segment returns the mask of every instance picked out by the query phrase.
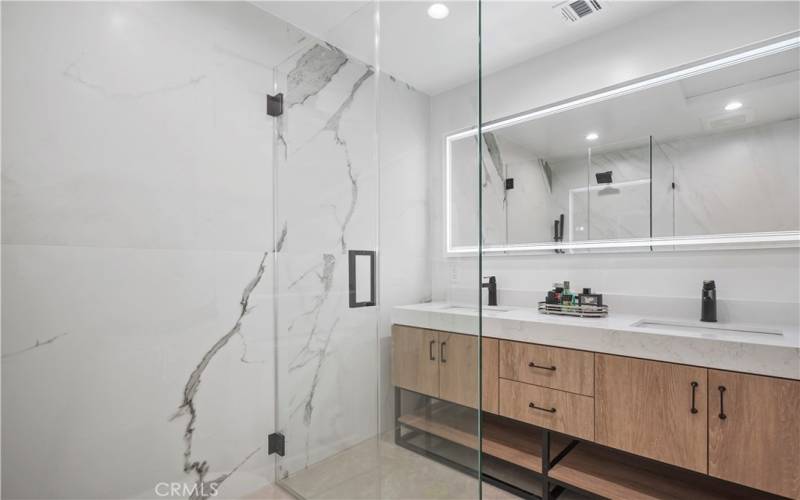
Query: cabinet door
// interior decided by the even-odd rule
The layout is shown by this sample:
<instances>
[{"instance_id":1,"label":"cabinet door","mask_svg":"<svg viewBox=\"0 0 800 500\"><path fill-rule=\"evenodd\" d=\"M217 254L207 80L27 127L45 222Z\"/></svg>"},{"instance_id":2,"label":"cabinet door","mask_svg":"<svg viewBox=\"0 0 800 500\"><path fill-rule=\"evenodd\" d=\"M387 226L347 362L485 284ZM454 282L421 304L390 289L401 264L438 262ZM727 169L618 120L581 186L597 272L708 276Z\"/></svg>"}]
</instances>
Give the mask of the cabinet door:
<instances>
[{"instance_id":1,"label":"cabinet door","mask_svg":"<svg viewBox=\"0 0 800 500\"><path fill-rule=\"evenodd\" d=\"M707 433L708 429L707 412L707 369L624 357L597 354L595 358L595 436L598 443L703 473L707 473Z\"/></svg>"},{"instance_id":2,"label":"cabinet door","mask_svg":"<svg viewBox=\"0 0 800 500\"><path fill-rule=\"evenodd\" d=\"M800 498L800 382L738 373L709 370L709 475L792 498Z\"/></svg>"},{"instance_id":3,"label":"cabinet door","mask_svg":"<svg viewBox=\"0 0 800 500\"><path fill-rule=\"evenodd\" d=\"M477 371L479 366L478 337L444 332L439 332L438 337L440 348L439 397L444 400L475 408L478 406L478 381L479 377Z\"/></svg>"},{"instance_id":4,"label":"cabinet door","mask_svg":"<svg viewBox=\"0 0 800 500\"><path fill-rule=\"evenodd\" d=\"M394 385L420 393L436 397L439 397L439 353L437 332L411 327L392 325L392 380Z\"/></svg>"},{"instance_id":5,"label":"cabinet door","mask_svg":"<svg viewBox=\"0 0 800 500\"><path fill-rule=\"evenodd\" d=\"M498 414L499 410L499 340L491 338L482 338L482 411Z\"/></svg>"}]
</instances>

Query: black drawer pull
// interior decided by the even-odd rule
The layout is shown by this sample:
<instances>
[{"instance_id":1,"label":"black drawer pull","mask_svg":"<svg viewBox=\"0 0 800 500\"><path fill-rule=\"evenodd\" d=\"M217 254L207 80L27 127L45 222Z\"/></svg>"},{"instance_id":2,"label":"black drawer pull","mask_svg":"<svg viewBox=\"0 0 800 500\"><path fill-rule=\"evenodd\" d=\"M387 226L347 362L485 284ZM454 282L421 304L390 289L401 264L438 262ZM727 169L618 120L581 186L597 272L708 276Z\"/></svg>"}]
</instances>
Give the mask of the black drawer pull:
<instances>
[{"instance_id":1,"label":"black drawer pull","mask_svg":"<svg viewBox=\"0 0 800 500\"><path fill-rule=\"evenodd\" d=\"M442 342L440 345L440 359L441 363L445 363L447 362L445 354L446 352L445 350L446 342Z\"/></svg>"},{"instance_id":2,"label":"black drawer pull","mask_svg":"<svg viewBox=\"0 0 800 500\"><path fill-rule=\"evenodd\" d=\"M431 340L429 344L429 358L432 362L433 361L437 358L434 357L433 351L433 347L436 342L435 340Z\"/></svg>"},{"instance_id":3,"label":"black drawer pull","mask_svg":"<svg viewBox=\"0 0 800 500\"><path fill-rule=\"evenodd\" d=\"M694 414L698 413L698 409L696 408L696 404L695 400L696 396L696 390L699 384L695 381L691 381L692 393L692 398L691 413Z\"/></svg>"},{"instance_id":4,"label":"black drawer pull","mask_svg":"<svg viewBox=\"0 0 800 500\"><path fill-rule=\"evenodd\" d=\"M719 386L718 388L720 395L720 412L718 416L719 418L723 420L727 418L727 416L724 411L724 394L726 390L726 386Z\"/></svg>"},{"instance_id":5,"label":"black drawer pull","mask_svg":"<svg viewBox=\"0 0 800 500\"><path fill-rule=\"evenodd\" d=\"M537 365L532 361L528 363L528 366L532 368L542 369L551 371L555 371L556 370L556 366L548 366Z\"/></svg>"},{"instance_id":6,"label":"black drawer pull","mask_svg":"<svg viewBox=\"0 0 800 500\"><path fill-rule=\"evenodd\" d=\"M554 413L557 411L556 408L552 407L548 409L546 408L536 406L533 402L529 402L529 408L530 408L550 413Z\"/></svg>"}]
</instances>

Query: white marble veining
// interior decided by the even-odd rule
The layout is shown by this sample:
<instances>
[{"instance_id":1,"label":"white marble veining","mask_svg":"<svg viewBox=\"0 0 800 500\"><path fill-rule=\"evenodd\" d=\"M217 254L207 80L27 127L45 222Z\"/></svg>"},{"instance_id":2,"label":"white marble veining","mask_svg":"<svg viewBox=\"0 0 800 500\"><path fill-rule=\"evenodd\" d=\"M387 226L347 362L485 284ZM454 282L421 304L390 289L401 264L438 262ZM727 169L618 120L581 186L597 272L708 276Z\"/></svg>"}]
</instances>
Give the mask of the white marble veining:
<instances>
[{"instance_id":1,"label":"white marble veining","mask_svg":"<svg viewBox=\"0 0 800 500\"><path fill-rule=\"evenodd\" d=\"M271 118L264 115L264 97L273 85L273 66L295 50L305 35L247 3L80 2L42 3L11 2L2 4L3 126L2 175L3 495L12 498L155 498L158 482L217 483L225 496L272 481L274 460L265 454L265 436L273 430L272 265Z\"/></svg>"},{"instance_id":2,"label":"white marble veining","mask_svg":"<svg viewBox=\"0 0 800 500\"><path fill-rule=\"evenodd\" d=\"M287 437L287 454L279 463L279 477L284 477L378 433L379 416L391 414L390 408L379 409L379 400L389 404L379 393L382 339L388 337L388 325L376 307L348 308L348 250L374 250L385 233L376 228L417 227L424 221L426 194L423 184L410 181L424 179L425 130L427 98L409 86L343 53L338 48L309 39L301 50L278 66L278 88L286 93L287 109L278 122L279 160L276 171L278 186L275 213L278 226L286 229L286 243L276 255L278 366L278 427ZM409 231L401 242L393 238L385 255L381 255L381 292L387 291L387 300L423 300L428 294L425 272L425 232ZM397 279L394 269L403 269L420 279L417 283ZM394 123L393 116L406 115L406 122ZM393 210L393 205L410 208L404 211Z\"/></svg>"},{"instance_id":3,"label":"white marble veining","mask_svg":"<svg viewBox=\"0 0 800 500\"><path fill-rule=\"evenodd\" d=\"M484 309L482 323L482 336L663 361L787 378L800 380L800 331L796 326L772 327L765 329L781 331L782 335L722 331L716 332L702 332L691 329L649 328L635 325L642 320L656 318L627 314L610 314L605 318L581 318L540 314L537 310L528 308L512 308L508 311ZM427 303L393 308L392 323L477 335L477 311L466 309L455 309L445 303ZM762 328L757 325L722 325L731 328ZM704 326L698 320L697 327Z\"/></svg>"}]
</instances>

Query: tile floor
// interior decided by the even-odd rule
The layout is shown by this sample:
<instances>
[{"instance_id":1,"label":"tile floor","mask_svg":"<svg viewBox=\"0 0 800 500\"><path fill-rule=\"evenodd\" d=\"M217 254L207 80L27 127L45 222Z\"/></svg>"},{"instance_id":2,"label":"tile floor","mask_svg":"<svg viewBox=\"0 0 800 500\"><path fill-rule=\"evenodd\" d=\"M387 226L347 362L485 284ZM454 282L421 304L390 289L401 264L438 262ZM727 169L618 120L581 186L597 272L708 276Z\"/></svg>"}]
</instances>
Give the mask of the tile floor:
<instances>
[{"instance_id":1,"label":"tile floor","mask_svg":"<svg viewBox=\"0 0 800 500\"><path fill-rule=\"evenodd\" d=\"M371 439L296 473L281 484L286 490L277 485L270 485L244 497L248 500L280 500L296 498L287 489L304 499L337 499L342 500L373 499L478 499L478 482L475 478L394 444L391 433L379 438ZM518 497L484 482L482 498L492 500L510 500ZM493 475L503 478L511 473L510 468L500 462L484 462L485 471L492 467ZM525 486L531 491L540 492L537 480L531 478ZM575 500L582 497L566 492L560 496L559 500ZM462 461L469 462L476 459L474 452L462 451L471 455L462 456Z\"/></svg>"}]
</instances>

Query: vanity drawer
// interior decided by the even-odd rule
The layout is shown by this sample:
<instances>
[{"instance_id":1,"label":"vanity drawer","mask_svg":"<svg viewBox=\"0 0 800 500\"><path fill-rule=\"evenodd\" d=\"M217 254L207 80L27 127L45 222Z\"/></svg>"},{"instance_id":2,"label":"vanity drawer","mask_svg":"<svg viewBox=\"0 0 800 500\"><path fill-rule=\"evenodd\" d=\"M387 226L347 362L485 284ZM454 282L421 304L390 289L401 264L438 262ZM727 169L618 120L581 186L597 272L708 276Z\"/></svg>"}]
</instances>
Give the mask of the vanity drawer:
<instances>
[{"instance_id":1,"label":"vanity drawer","mask_svg":"<svg viewBox=\"0 0 800 500\"><path fill-rule=\"evenodd\" d=\"M500 377L503 378L575 393L590 396L594 394L594 353L509 341L502 341L500 347Z\"/></svg>"},{"instance_id":2,"label":"vanity drawer","mask_svg":"<svg viewBox=\"0 0 800 500\"><path fill-rule=\"evenodd\" d=\"M594 401L591 397L550 389L513 381L500 379L500 415L588 440L594 440Z\"/></svg>"}]
</instances>

